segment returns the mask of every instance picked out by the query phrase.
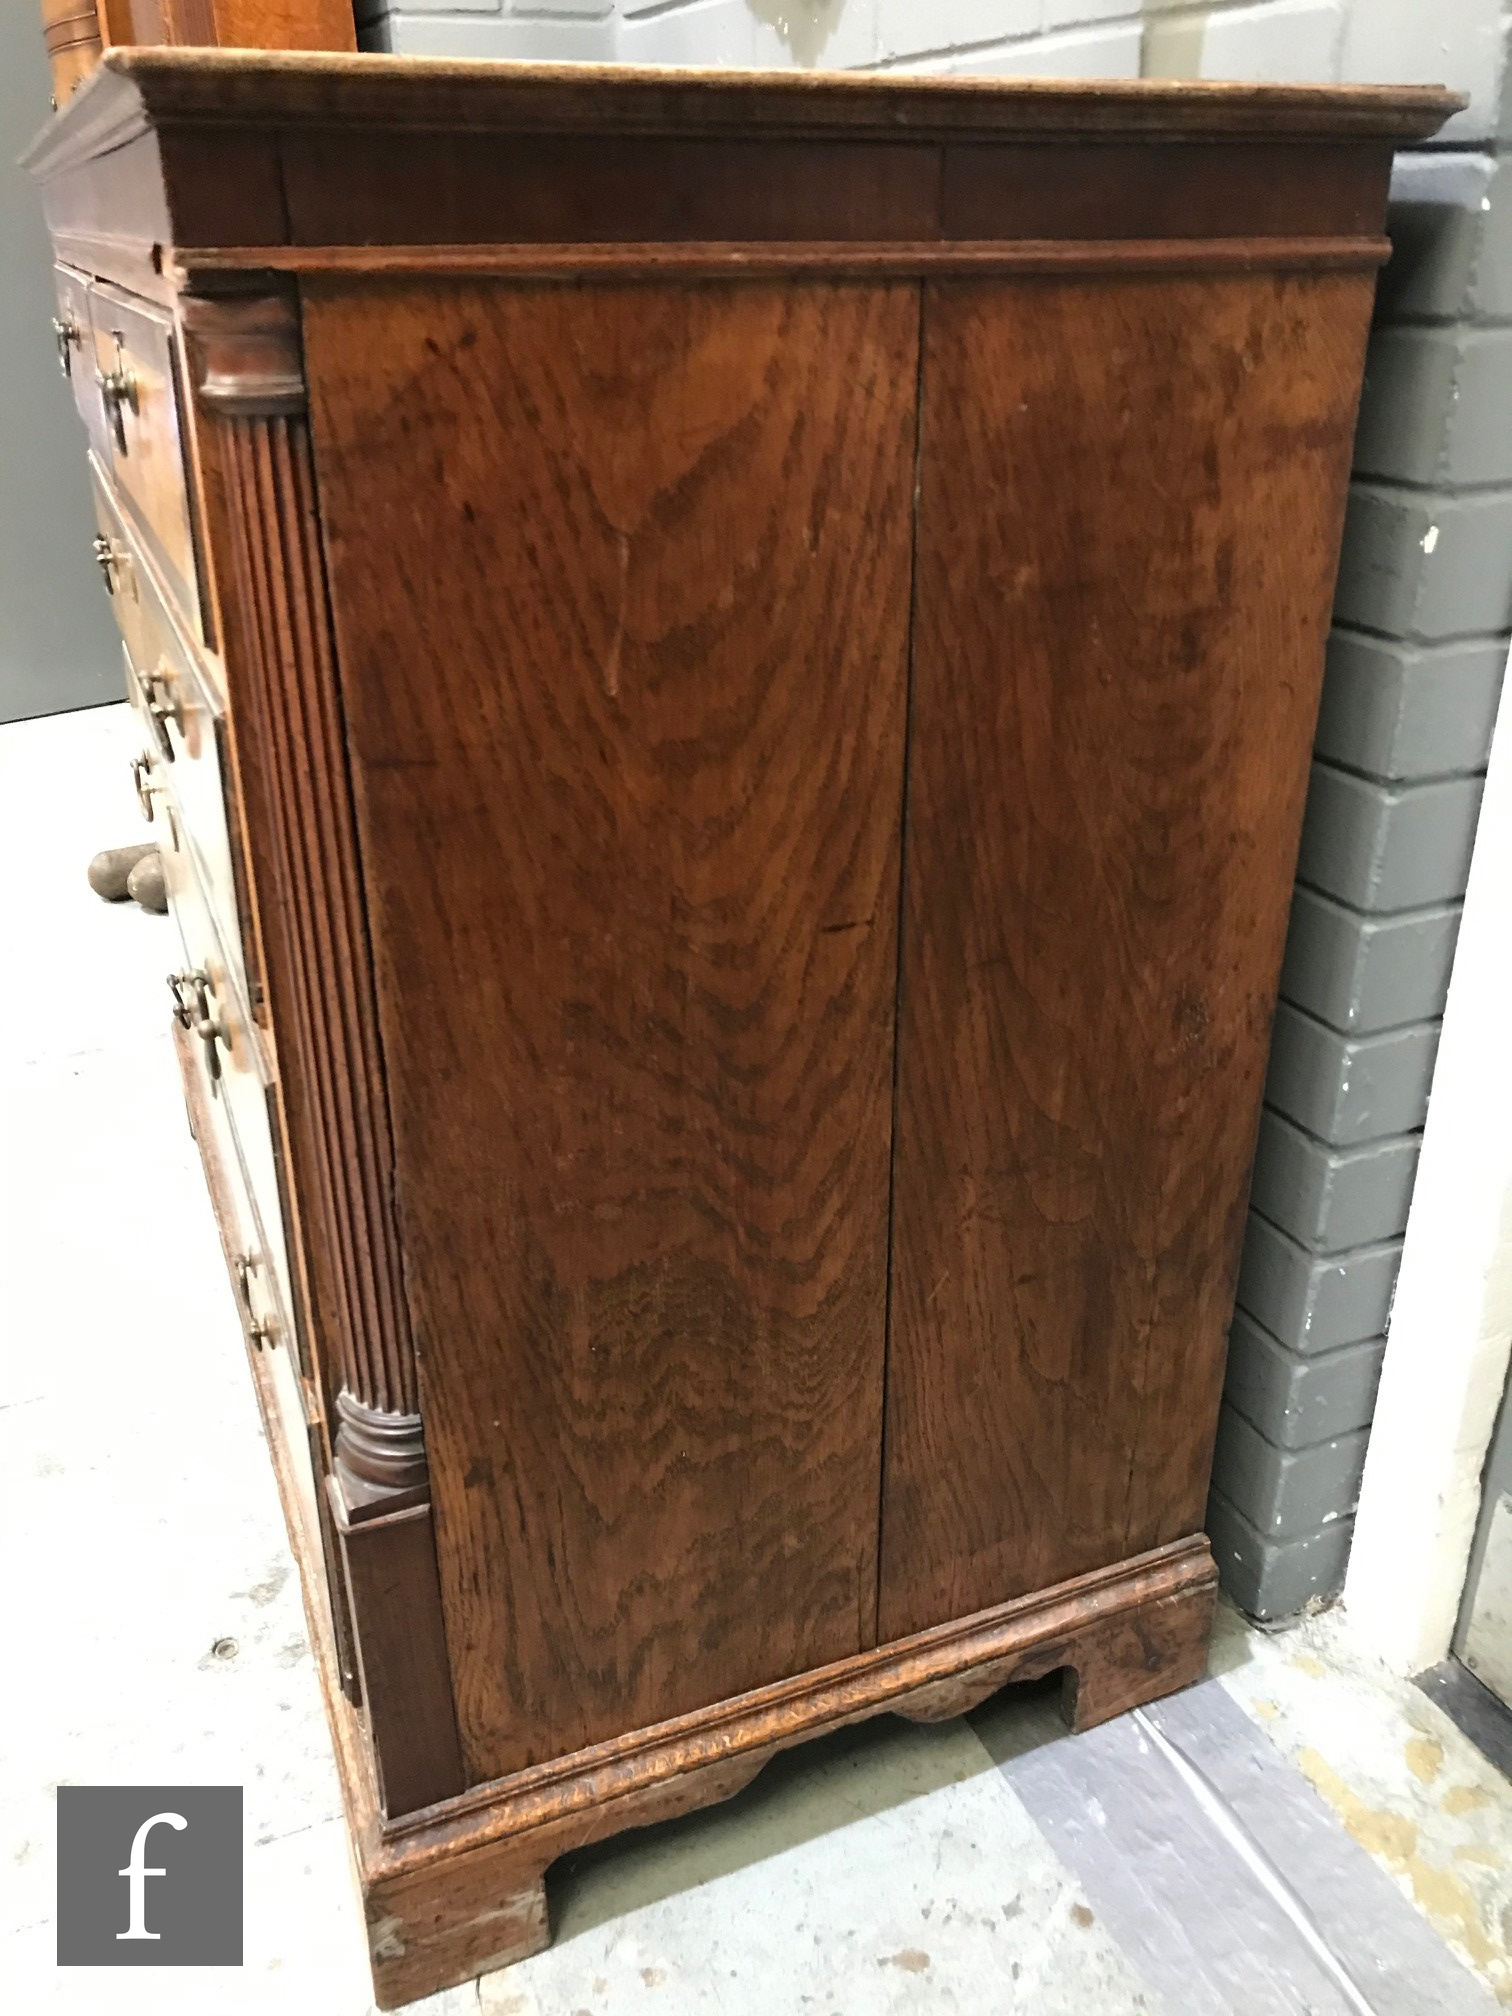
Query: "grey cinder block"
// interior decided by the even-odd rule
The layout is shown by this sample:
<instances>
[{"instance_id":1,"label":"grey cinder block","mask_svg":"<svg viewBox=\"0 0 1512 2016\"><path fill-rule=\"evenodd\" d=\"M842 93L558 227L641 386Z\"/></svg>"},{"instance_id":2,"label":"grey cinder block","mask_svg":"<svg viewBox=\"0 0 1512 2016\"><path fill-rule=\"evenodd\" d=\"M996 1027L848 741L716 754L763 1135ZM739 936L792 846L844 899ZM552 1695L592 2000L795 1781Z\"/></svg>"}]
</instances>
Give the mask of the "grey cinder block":
<instances>
[{"instance_id":1,"label":"grey cinder block","mask_svg":"<svg viewBox=\"0 0 1512 2016\"><path fill-rule=\"evenodd\" d=\"M1492 189L1498 171L1495 159L1482 153L1401 153L1394 162L1387 227L1393 250L1380 278L1376 310L1378 323L1410 318L1456 319L1477 304L1478 276L1484 260L1483 245L1490 216L1495 214L1501 192Z\"/></svg>"},{"instance_id":2,"label":"grey cinder block","mask_svg":"<svg viewBox=\"0 0 1512 2016\"><path fill-rule=\"evenodd\" d=\"M1421 908L1462 898L1466 886L1482 790L1480 777L1461 777L1423 783L1387 785L1323 762L1314 762L1296 871L1301 881L1360 910L1384 912Z\"/></svg>"},{"instance_id":3,"label":"grey cinder block","mask_svg":"<svg viewBox=\"0 0 1512 2016\"><path fill-rule=\"evenodd\" d=\"M1265 1095L1267 1103L1320 1138L1342 1148L1419 1130L1424 1122L1439 1032L1437 1023L1413 1025L1370 1036L1346 1036L1285 1002L1276 1012Z\"/></svg>"},{"instance_id":4,"label":"grey cinder block","mask_svg":"<svg viewBox=\"0 0 1512 2016\"><path fill-rule=\"evenodd\" d=\"M1230 1334L1224 1399L1282 1449L1299 1448L1368 1427L1372 1419L1386 1340L1380 1336L1315 1356L1300 1357L1245 1314L1237 1310Z\"/></svg>"},{"instance_id":5,"label":"grey cinder block","mask_svg":"<svg viewBox=\"0 0 1512 2016\"><path fill-rule=\"evenodd\" d=\"M1271 1109L1262 1115L1250 1199L1252 1207L1312 1251L1331 1253L1395 1238L1405 1231L1419 1148L1419 1136L1395 1137L1346 1149L1334 1148Z\"/></svg>"},{"instance_id":6,"label":"grey cinder block","mask_svg":"<svg viewBox=\"0 0 1512 2016\"><path fill-rule=\"evenodd\" d=\"M1295 892L1281 980L1282 998L1339 1031L1362 1036L1405 1024L1433 1020L1442 1015L1461 915L1459 903L1380 918L1363 915L1316 892L1301 887Z\"/></svg>"},{"instance_id":7,"label":"grey cinder block","mask_svg":"<svg viewBox=\"0 0 1512 2016\"><path fill-rule=\"evenodd\" d=\"M1512 330L1455 326L1378 328L1369 347L1355 444L1354 467L1358 474L1443 487L1512 481Z\"/></svg>"},{"instance_id":8,"label":"grey cinder block","mask_svg":"<svg viewBox=\"0 0 1512 2016\"><path fill-rule=\"evenodd\" d=\"M1389 780L1434 777L1483 770L1487 762L1507 653L1501 639L1479 639L1427 647L1336 629L1330 639L1315 750L1319 757ZM1508 400L1512 407L1512 379L1509 375Z\"/></svg>"},{"instance_id":9,"label":"grey cinder block","mask_svg":"<svg viewBox=\"0 0 1512 2016\"><path fill-rule=\"evenodd\" d=\"M1150 77L1265 78L1328 82L1337 76L1339 17L1327 0L1283 8L1251 7L1227 12L1209 10L1197 21L1184 14L1146 10L1143 73Z\"/></svg>"},{"instance_id":10,"label":"grey cinder block","mask_svg":"<svg viewBox=\"0 0 1512 2016\"><path fill-rule=\"evenodd\" d=\"M1358 481L1351 487L1335 601L1335 618L1382 633L1428 641L1475 635L1499 635L1512 629L1512 488L1453 497Z\"/></svg>"},{"instance_id":11,"label":"grey cinder block","mask_svg":"<svg viewBox=\"0 0 1512 2016\"><path fill-rule=\"evenodd\" d=\"M498 0L489 0L480 8L445 0L445 11L403 5L363 20L358 44L363 50L446 58L481 58L547 62L566 61L609 62L617 56L616 22L611 14L594 20L533 13L504 13Z\"/></svg>"},{"instance_id":12,"label":"grey cinder block","mask_svg":"<svg viewBox=\"0 0 1512 2016\"><path fill-rule=\"evenodd\" d=\"M1484 230L1474 268L1469 305L1472 311L1486 318L1512 319L1512 170L1508 166L1509 156L1504 153L1497 165L1495 176L1485 193Z\"/></svg>"},{"instance_id":13,"label":"grey cinder block","mask_svg":"<svg viewBox=\"0 0 1512 2016\"><path fill-rule=\"evenodd\" d=\"M1298 1539L1354 1512L1357 1504L1369 1430L1362 1429L1302 1449L1280 1449L1227 1403L1221 1413L1214 1458L1213 1484L1259 1533L1272 1540Z\"/></svg>"},{"instance_id":14,"label":"grey cinder block","mask_svg":"<svg viewBox=\"0 0 1512 2016\"><path fill-rule=\"evenodd\" d=\"M1288 1542L1268 1541L1215 1489L1208 1503L1206 1523L1223 1589L1240 1608L1262 1621L1291 1616L1312 1600L1330 1598L1342 1587L1353 1527L1353 1518L1343 1518L1304 1538Z\"/></svg>"},{"instance_id":15,"label":"grey cinder block","mask_svg":"<svg viewBox=\"0 0 1512 2016\"><path fill-rule=\"evenodd\" d=\"M1237 1291L1238 1307L1300 1353L1308 1355L1381 1336L1386 1331L1402 1244L1401 1239L1356 1249L1344 1255L1315 1255L1253 1211L1248 1216Z\"/></svg>"}]
</instances>

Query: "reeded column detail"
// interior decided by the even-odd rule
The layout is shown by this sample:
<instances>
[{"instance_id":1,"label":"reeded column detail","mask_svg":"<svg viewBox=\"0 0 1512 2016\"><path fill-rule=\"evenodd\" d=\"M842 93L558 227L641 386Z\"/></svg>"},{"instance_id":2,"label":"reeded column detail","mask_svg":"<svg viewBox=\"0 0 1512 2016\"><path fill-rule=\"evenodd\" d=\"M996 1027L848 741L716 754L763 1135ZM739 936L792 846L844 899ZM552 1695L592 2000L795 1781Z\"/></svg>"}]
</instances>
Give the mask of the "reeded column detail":
<instances>
[{"instance_id":1,"label":"reeded column detail","mask_svg":"<svg viewBox=\"0 0 1512 2016\"><path fill-rule=\"evenodd\" d=\"M328 1480L381 1802L391 1816L457 1793L464 1783L441 1606L416 1368L393 1203L392 1140L336 658L320 533L297 306L291 296L272 292L183 300L180 312L189 377L195 392L210 541L226 544L219 561L234 763L246 814L312 1328L333 1439L334 1468Z\"/></svg>"}]
</instances>

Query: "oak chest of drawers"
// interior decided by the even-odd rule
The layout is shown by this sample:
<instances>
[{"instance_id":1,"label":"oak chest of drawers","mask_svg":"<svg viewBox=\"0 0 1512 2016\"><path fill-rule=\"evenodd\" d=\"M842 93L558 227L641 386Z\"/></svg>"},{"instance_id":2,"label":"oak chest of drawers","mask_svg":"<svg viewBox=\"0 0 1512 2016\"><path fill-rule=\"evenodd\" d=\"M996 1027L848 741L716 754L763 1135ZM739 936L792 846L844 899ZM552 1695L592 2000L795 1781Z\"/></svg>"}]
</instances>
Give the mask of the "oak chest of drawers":
<instances>
[{"instance_id":1,"label":"oak chest of drawers","mask_svg":"<svg viewBox=\"0 0 1512 2016\"><path fill-rule=\"evenodd\" d=\"M1200 1674L1215 1586L1201 1520L1393 144L1435 129L1445 93L749 77L116 51L32 150L57 253L58 343L91 445L101 554L144 735L136 785L162 839L183 950L171 1000L185 1083L247 1329L325 1680L385 2004L527 1953L547 1939L543 1871L566 1847L734 1792L781 1746L873 1712L950 1715L1008 1680L1061 1670L1080 1727Z\"/></svg>"}]
</instances>

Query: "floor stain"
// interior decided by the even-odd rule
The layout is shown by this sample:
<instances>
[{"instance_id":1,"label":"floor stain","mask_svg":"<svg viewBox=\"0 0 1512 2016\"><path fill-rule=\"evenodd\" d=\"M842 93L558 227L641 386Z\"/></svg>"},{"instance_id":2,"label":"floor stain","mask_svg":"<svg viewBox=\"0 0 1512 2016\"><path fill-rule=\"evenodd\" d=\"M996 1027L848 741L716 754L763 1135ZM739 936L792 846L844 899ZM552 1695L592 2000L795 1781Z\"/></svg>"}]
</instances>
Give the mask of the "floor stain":
<instances>
[{"instance_id":1,"label":"floor stain","mask_svg":"<svg viewBox=\"0 0 1512 2016\"><path fill-rule=\"evenodd\" d=\"M1095 1922L1095 1915L1091 1909L1085 1905L1078 1903L1071 1907L1071 1915L1073 1922L1083 1929L1090 1928Z\"/></svg>"},{"instance_id":2,"label":"floor stain","mask_svg":"<svg viewBox=\"0 0 1512 2016\"><path fill-rule=\"evenodd\" d=\"M1419 1736L1411 1738L1405 1745L1404 1752L1407 1765L1419 1782L1429 1785L1436 1777L1444 1764L1444 1745L1436 1738Z\"/></svg>"},{"instance_id":3,"label":"floor stain","mask_svg":"<svg viewBox=\"0 0 1512 2016\"><path fill-rule=\"evenodd\" d=\"M1491 1794L1483 1788L1475 1785L1458 1785L1450 1788L1440 1801L1441 1811L1452 1816L1462 1815L1476 1810L1490 1803Z\"/></svg>"},{"instance_id":4,"label":"floor stain","mask_svg":"<svg viewBox=\"0 0 1512 2016\"><path fill-rule=\"evenodd\" d=\"M927 1971L931 1965L930 1955L919 1949L909 1948L884 1958L879 1964L895 1966L906 1972L917 1974Z\"/></svg>"},{"instance_id":5,"label":"floor stain","mask_svg":"<svg viewBox=\"0 0 1512 2016\"><path fill-rule=\"evenodd\" d=\"M664 1971L653 1966L641 1967L640 1973L643 1983L648 1987L655 1987L660 1985L665 1981L666 1976Z\"/></svg>"},{"instance_id":6,"label":"floor stain","mask_svg":"<svg viewBox=\"0 0 1512 2016\"><path fill-rule=\"evenodd\" d=\"M1337 1814L1352 1837L1394 1871L1408 1878L1415 1901L1443 1935L1455 1941L1488 1980L1499 2001L1512 2006L1512 1964L1503 1939L1486 1928L1474 1895L1454 1872L1433 1867L1418 1854L1418 1825L1405 1815L1368 1806L1318 1751L1306 1747L1296 1755L1298 1767Z\"/></svg>"},{"instance_id":7,"label":"floor stain","mask_svg":"<svg viewBox=\"0 0 1512 2016\"><path fill-rule=\"evenodd\" d=\"M1489 1843L1469 1843L1458 1847L1453 1851L1456 1860L1496 1869L1503 1867L1503 1858L1501 1852Z\"/></svg>"},{"instance_id":8,"label":"floor stain","mask_svg":"<svg viewBox=\"0 0 1512 2016\"><path fill-rule=\"evenodd\" d=\"M288 1581L291 1567L286 1563L274 1563L266 1577L243 1592L235 1592L246 1595L256 1606L265 1607L274 1601Z\"/></svg>"},{"instance_id":9,"label":"floor stain","mask_svg":"<svg viewBox=\"0 0 1512 2016\"><path fill-rule=\"evenodd\" d=\"M1296 1669L1314 1680L1328 1677L1328 1668L1312 1654L1300 1653L1293 1656L1289 1663Z\"/></svg>"},{"instance_id":10,"label":"floor stain","mask_svg":"<svg viewBox=\"0 0 1512 2016\"><path fill-rule=\"evenodd\" d=\"M1252 1711L1256 1718L1263 1722L1273 1721L1280 1713L1279 1704L1272 1700L1257 1700L1252 1705Z\"/></svg>"}]
</instances>

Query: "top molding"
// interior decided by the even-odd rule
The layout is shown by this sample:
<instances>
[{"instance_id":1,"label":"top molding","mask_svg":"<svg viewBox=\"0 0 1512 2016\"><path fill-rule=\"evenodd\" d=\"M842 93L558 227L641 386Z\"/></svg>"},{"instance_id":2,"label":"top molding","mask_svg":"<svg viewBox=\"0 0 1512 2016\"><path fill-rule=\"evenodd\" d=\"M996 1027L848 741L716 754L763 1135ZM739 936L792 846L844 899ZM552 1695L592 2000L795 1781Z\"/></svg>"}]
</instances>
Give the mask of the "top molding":
<instances>
[{"instance_id":1,"label":"top molding","mask_svg":"<svg viewBox=\"0 0 1512 2016\"><path fill-rule=\"evenodd\" d=\"M1341 87L1140 80L1095 82L803 72L764 72L422 59L376 55L117 46L38 138L22 162L39 179L119 148L144 131L210 127L351 128L485 132L612 132L685 136L730 133L934 140L1103 139L1422 140L1467 102L1439 86Z\"/></svg>"}]
</instances>

